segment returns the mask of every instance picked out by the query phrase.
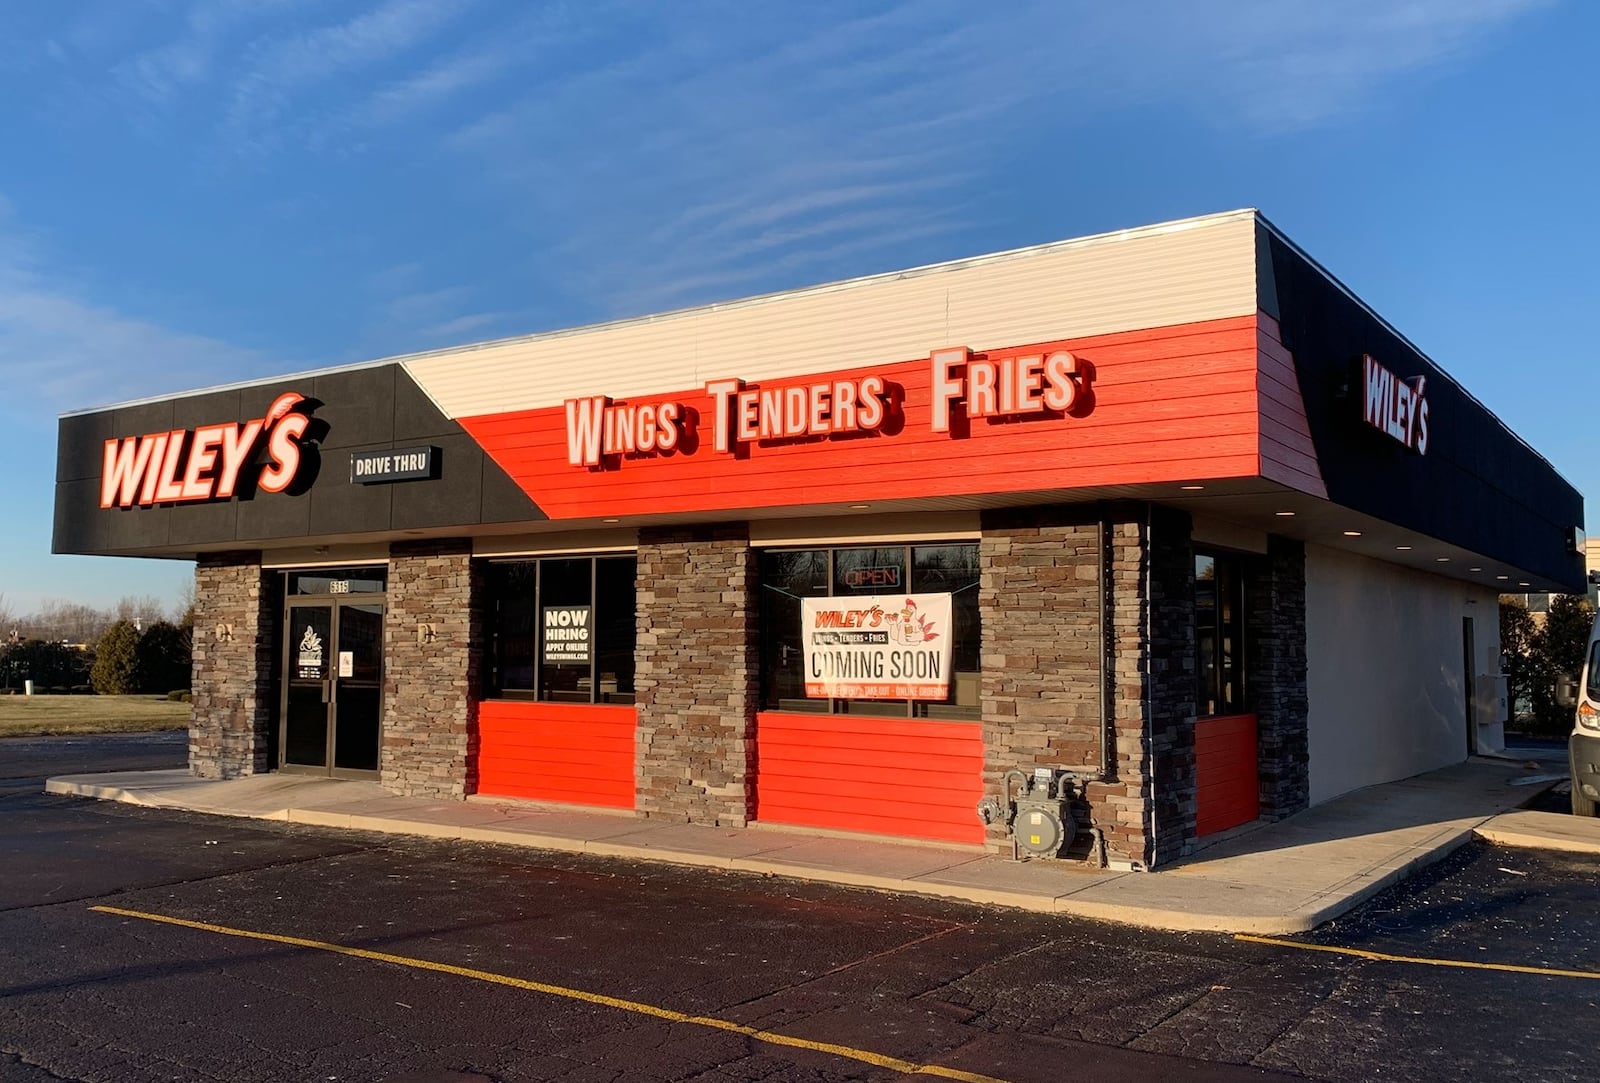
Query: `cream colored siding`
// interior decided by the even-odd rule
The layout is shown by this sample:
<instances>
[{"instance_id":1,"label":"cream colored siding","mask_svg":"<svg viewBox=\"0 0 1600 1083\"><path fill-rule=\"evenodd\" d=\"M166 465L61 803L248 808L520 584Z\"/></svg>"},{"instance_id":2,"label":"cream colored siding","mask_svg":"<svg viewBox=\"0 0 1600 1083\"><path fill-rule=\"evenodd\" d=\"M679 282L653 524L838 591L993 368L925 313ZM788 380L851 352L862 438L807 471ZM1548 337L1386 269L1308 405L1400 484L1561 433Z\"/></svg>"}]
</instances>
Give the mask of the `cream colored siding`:
<instances>
[{"instance_id":1,"label":"cream colored siding","mask_svg":"<svg viewBox=\"0 0 1600 1083\"><path fill-rule=\"evenodd\" d=\"M916 359L939 347L964 345L980 350L1246 315L1256 312L1254 212L1238 212L1200 219L660 316L416 357L402 363L448 416L455 418L558 405L568 398L601 394L620 397L699 389L712 378L770 379Z\"/></svg>"},{"instance_id":2,"label":"cream colored siding","mask_svg":"<svg viewBox=\"0 0 1600 1083\"><path fill-rule=\"evenodd\" d=\"M1361 787L1403 778L1463 760L1468 756L1463 633L1463 617L1474 620L1475 679L1498 671L1498 596L1491 590L1329 548L1306 546L1306 602L1309 775L1310 801L1315 804ZM1499 729L1487 714L1475 720L1480 748L1494 748L1504 743Z\"/></svg>"}]
</instances>

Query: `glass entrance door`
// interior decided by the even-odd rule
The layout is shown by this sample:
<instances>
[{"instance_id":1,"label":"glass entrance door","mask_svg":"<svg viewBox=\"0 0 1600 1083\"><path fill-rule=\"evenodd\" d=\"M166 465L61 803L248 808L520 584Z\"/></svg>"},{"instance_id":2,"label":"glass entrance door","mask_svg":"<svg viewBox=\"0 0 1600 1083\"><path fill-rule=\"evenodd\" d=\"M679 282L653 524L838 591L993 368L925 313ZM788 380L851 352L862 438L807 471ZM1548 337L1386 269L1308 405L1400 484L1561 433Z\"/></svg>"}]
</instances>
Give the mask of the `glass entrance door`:
<instances>
[{"instance_id":1,"label":"glass entrance door","mask_svg":"<svg viewBox=\"0 0 1600 1083\"><path fill-rule=\"evenodd\" d=\"M287 604L280 749L282 770L354 778L376 778L378 774L380 737L383 604L369 595L331 601L290 599Z\"/></svg>"}]
</instances>

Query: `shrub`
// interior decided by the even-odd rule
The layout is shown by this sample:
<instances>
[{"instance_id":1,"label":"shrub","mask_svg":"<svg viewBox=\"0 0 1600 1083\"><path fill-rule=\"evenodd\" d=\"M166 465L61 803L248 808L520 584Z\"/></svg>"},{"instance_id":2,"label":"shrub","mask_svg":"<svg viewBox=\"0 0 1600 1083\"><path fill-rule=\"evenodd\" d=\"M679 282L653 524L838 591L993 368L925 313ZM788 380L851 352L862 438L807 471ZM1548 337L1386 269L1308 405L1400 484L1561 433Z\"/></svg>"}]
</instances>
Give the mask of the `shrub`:
<instances>
[{"instance_id":1,"label":"shrub","mask_svg":"<svg viewBox=\"0 0 1600 1083\"><path fill-rule=\"evenodd\" d=\"M188 637L179 627L164 621L159 621L150 625L139 638L137 645L134 683L140 692L161 693L167 690L185 687L189 684L191 672L191 654Z\"/></svg>"},{"instance_id":2,"label":"shrub","mask_svg":"<svg viewBox=\"0 0 1600 1083\"><path fill-rule=\"evenodd\" d=\"M140 633L131 621L118 620L102 636L96 645L96 659L90 673L91 684L99 695L126 695L137 690L136 679Z\"/></svg>"},{"instance_id":3,"label":"shrub","mask_svg":"<svg viewBox=\"0 0 1600 1083\"><path fill-rule=\"evenodd\" d=\"M171 702L188 702L191 698L191 692L187 689L177 689L167 692L166 699Z\"/></svg>"}]
</instances>

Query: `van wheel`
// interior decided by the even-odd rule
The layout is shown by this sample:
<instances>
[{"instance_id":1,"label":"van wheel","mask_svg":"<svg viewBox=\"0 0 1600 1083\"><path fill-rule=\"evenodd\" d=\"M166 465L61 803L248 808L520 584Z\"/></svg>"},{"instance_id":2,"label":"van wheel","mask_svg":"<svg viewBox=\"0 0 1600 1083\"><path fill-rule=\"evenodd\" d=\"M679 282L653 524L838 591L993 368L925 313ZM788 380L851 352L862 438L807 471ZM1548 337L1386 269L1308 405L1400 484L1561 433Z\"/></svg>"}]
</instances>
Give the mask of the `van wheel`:
<instances>
[{"instance_id":1,"label":"van wheel","mask_svg":"<svg viewBox=\"0 0 1600 1083\"><path fill-rule=\"evenodd\" d=\"M1574 816L1593 817L1597 815L1597 803L1580 792L1578 783L1574 780L1571 793L1571 811Z\"/></svg>"}]
</instances>

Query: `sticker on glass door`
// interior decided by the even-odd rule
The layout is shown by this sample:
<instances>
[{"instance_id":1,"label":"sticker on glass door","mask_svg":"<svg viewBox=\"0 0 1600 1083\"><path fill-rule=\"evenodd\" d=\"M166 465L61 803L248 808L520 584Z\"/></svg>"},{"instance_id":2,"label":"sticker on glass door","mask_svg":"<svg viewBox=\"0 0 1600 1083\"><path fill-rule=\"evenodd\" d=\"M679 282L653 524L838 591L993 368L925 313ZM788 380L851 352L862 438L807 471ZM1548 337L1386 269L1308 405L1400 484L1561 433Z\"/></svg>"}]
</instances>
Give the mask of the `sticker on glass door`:
<instances>
[{"instance_id":1,"label":"sticker on glass door","mask_svg":"<svg viewBox=\"0 0 1600 1083\"><path fill-rule=\"evenodd\" d=\"M323 641L311 626L307 625L298 646L297 665L297 676L302 679L323 679Z\"/></svg>"}]
</instances>

